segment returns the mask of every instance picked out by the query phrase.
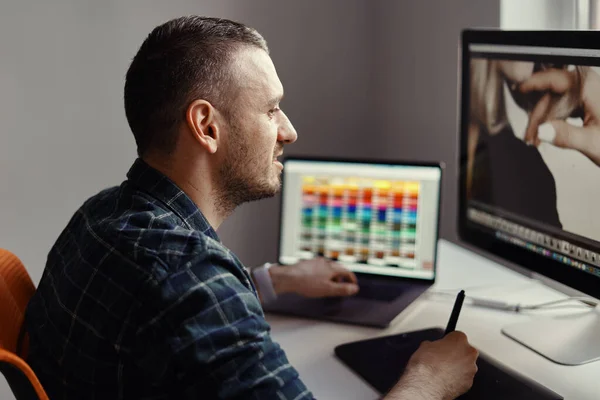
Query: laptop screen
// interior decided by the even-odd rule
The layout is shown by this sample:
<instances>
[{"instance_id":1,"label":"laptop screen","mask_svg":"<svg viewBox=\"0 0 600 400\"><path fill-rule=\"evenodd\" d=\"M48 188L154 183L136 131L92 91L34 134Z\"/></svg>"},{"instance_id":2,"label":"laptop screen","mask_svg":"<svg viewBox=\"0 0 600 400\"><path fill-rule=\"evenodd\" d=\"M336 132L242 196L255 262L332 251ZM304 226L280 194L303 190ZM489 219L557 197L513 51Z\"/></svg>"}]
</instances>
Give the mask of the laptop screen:
<instances>
[{"instance_id":1,"label":"laptop screen","mask_svg":"<svg viewBox=\"0 0 600 400\"><path fill-rule=\"evenodd\" d=\"M352 271L379 275L426 279L433 279L438 232L441 167L437 165L417 165L287 159L284 165L279 263L289 264L316 256L322 256L338 261Z\"/></svg>"}]
</instances>

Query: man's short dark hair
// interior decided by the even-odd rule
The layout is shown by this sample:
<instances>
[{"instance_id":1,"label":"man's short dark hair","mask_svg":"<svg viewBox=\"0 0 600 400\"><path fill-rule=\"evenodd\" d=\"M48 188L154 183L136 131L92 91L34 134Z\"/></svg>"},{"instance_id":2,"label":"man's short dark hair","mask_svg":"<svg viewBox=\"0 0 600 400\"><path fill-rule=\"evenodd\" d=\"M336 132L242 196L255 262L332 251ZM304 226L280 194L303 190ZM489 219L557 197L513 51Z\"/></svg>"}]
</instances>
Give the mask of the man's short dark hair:
<instances>
[{"instance_id":1,"label":"man's short dark hair","mask_svg":"<svg viewBox=\"0 0 600 400\"><path fill-rule=\"evenodd\" d=\"M188 16L175 19L158 26L148 35L135 56L127 72L124 93L125 110L128 122L136 140L138 155L142 156L149 150L157 151L164 154L169 154L174 150L177 139L177 128L184 119L187 107L194 99L204 99L226 114L230 111L228 97L231 91L230 85L232 74L230 63L235 52L243 45L252 46L268 51L267 45L263 37L255 30L240 23L225 19L195 16Z\"/></svg>"}]
</instances>

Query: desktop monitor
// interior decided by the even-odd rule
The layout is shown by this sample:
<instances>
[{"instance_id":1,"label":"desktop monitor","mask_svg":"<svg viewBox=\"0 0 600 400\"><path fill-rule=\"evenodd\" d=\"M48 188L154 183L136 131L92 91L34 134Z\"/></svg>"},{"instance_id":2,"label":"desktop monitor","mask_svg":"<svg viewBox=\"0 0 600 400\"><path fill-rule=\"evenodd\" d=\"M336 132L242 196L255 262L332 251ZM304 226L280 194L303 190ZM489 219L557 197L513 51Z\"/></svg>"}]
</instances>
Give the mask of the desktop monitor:
<instances>
[{"instance_id":1,"label":"desktop monitor","mask_svg":"<svg viewBox=\"0 0 600 400\"><path fill-rule=\"evenodd\" d=\"M459 236L467 243L595 298L600 297L600 32L580 31L495 31L467 30L462 33L459 186L460 194L458 224ZM534 318L531 322L505 327L503 333L555 362L572 365L600 359L600 315L598 307L592 311L563 318Z\"/></svg>"}]
</instances>

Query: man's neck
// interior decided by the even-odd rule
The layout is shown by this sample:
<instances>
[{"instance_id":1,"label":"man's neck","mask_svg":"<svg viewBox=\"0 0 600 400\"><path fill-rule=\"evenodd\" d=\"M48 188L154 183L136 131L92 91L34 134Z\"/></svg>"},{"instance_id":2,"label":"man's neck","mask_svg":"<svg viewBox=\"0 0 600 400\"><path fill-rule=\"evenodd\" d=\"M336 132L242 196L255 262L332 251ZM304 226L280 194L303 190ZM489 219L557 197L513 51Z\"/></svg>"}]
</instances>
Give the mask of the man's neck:
<instances>
[{"instance_id":1,"label":"man's neck","mask_svg":"<svg viewBox=\"0 0 600 400\"><path fill-rule=\"evenodd\" d=\"M190 162L186 161L179 161L172 159L168 160L163 157L157 156L143 156L143 161L167 177L172 181L195 203L214 230L216 231L222 222L230 215L233 210L220 204L218 193L218 189L214 183L210 168L200 161L196 160Z\"/></svg>"}]
</instances>

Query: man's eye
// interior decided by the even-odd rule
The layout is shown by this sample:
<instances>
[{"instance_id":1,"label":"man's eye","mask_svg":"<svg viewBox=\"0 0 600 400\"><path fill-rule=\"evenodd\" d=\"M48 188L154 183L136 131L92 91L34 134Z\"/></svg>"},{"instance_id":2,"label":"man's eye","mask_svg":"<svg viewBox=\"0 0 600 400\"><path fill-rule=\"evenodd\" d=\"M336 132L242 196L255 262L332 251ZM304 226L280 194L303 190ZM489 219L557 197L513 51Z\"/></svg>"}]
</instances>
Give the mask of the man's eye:
<instances>
[{"instance_id":1,"label":"man's eye","mask_svg":"<svg viewBox=\"0 0 600 400\"><path fill-rule=\"evenodd\" d=\"M280 111L280 108L278 107L276 107L274 108L270 110L269 109L268 115L272 117L277 111Z\"/></svg>"}]
</instances>

